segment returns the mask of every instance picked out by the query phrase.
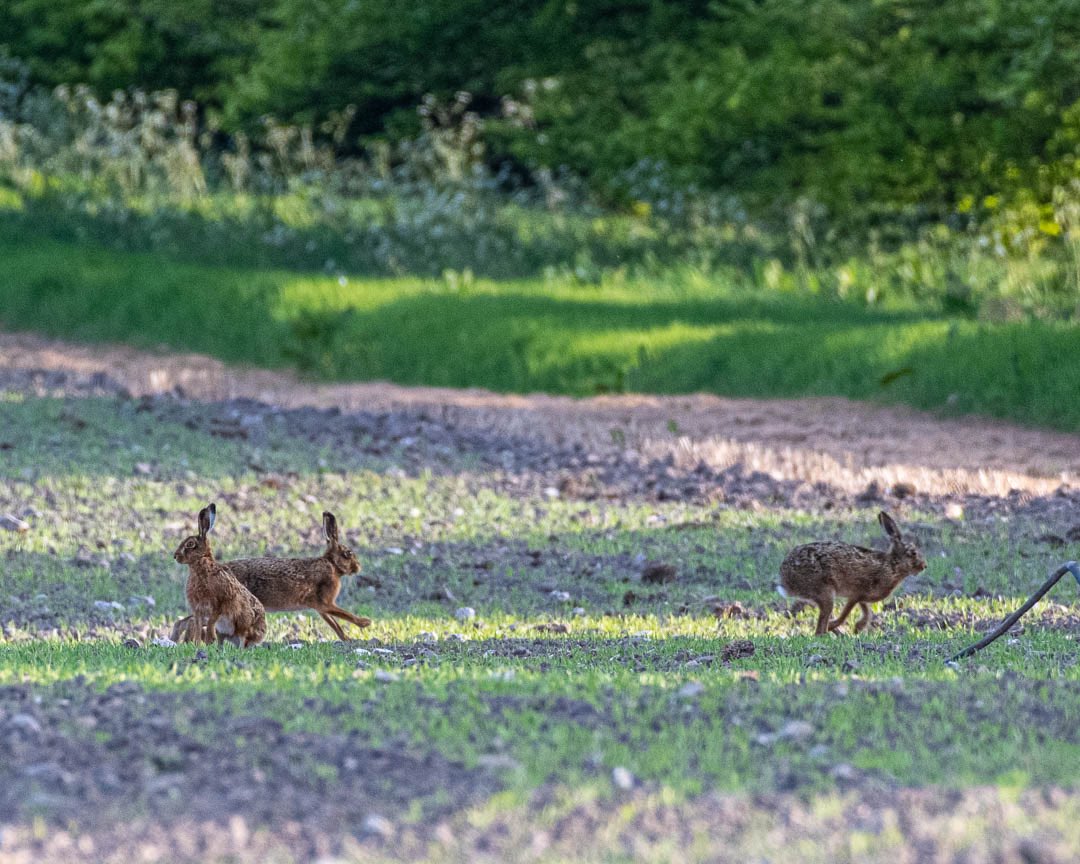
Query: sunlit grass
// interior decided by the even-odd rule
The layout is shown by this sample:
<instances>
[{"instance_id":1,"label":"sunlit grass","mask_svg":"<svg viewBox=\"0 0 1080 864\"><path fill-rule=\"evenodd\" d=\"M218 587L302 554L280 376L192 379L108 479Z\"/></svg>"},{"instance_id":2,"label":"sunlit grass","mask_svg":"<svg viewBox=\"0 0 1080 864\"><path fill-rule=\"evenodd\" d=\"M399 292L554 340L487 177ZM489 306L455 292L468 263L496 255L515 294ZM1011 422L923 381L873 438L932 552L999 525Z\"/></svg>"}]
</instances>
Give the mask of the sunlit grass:
<instances>
[{"instance_id":1,"label":"sunlit grass","mask_svg":"<svg viewBox=\"0 0 1080 864\"><path fill-rule=\"evenodd\" d=\"M878 608L878 627L860 636L813 637L810 611L793 616L774 590L779 562L792 545L825 537L881 545L874 508L805 511L783 505L754 512L698 501L655 501L631 497L587 501L530 495L477 454L451 453L437 471L420 464L405 473L402 451L330 446L331 438L311 439L266 416L258 440L212 438L205 425L220 407L163 399L140 411L138 399L0 399L0 440L17 442L0 467L0 513L36 506L28 533L6 537L0 573L0 687L19 686L49 701L133 683L147 700L173 693L199 701L207 713L269 717L290 733L357 736L367 747L391 746L497 772L507 813L552 784L602 797L621 794L613 772L624 769L642 792L691 802L704 793L828 795L837 791L836 765L857 785L926 787L1072 788L1080 770L1080 693L1071 585L1063 585L1012 634L955 669L944 662L1010 611L1074 548L1051 548L1037 538L1048 526L1020 511L1004 520L952 521L909 500L898 518L925 550L929 566ZM332 509L376 589L347 576L340 603L374 622L341 644L313 613L272 614L266 644L252 649L154 644L185 611L184 570L170 555L208 499L219 502L214 544L218 558L263 554L319 554L321 510ZM670 563L678 578L661 586L641 582L646 561ZM190 734L213 735L210 719Z\"/></svg>"}]
</instances>

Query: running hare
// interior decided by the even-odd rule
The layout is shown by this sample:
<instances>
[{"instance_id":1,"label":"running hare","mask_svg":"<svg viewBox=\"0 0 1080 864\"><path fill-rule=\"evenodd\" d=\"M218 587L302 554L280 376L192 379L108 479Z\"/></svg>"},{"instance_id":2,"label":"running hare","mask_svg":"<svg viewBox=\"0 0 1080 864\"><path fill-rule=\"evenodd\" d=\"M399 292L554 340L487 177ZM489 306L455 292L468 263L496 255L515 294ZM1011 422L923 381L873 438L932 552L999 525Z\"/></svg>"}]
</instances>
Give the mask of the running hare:
<instances>
[{"instance_id":1,"label":"running hare","mask_svg":"<svg viewBox=\"0 0 1080 864\"><path fill-rule=\"evenodd\" d=\"M198 513L198 534L184 539L174 554L175 561L189 565L189 575L186 587L186 596L192 615L186 621L186 641L203 641L211 644L220 630L222 636L232 636L245 647L262 641L266 631L264 606L233 574L229 568L214 559L208 536L216 521L216 505L212 503ZM174 638L181 634L179 623L174 630Z\"/></svg>"},{"instance_id":2,"label":"running hare","mask_svg":"<svg viewBox=\"0 0 1080 864\"><path fill-rule=\"evenodd\" d=\"M820 609L815 634L820 635L840 627L856 605L860 606L862 614L855 627L856 634L865 629L874 619L869 604L884 599L907 577L924 570L926 563L915 543L906 541L892 518L882 510L877 517L890 541L889 550L882 552L841 542L825 541L799 546L789 553L780 566L781 585L777 586L782 595L808 600ZM848 601L838 617L829 621L836 595L847 597Z\"/></svg>"},{"instance_id":3,"label":"running hare","mask_svg":"<svg viewBox=\"0 0 1080 864\"><path fill-rule=\"evenodd\" d=\"M341 542L336 518L332 513L323 512L323 524L327 547L322 556L313 558L284 558L266 557L238 559L226 563L230 570L262 603L268 612L293 611L314 608L342 641L348 640L336 617L362 628L369 627L371 619L355 615L336 605L343 575L358 573L361 566L352 551ZM174 641L190 626L187 619L182 619L173 627Z\"/></svg>"}]
</instances>

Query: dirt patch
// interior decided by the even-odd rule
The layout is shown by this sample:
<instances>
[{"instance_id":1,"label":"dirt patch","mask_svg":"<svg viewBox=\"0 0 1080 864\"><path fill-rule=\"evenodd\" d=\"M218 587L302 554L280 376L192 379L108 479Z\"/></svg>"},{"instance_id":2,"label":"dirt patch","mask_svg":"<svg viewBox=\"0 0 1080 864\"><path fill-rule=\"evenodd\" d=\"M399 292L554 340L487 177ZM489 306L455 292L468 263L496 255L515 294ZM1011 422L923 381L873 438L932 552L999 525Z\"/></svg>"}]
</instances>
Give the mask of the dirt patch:
<instances>
[{"instance_id":1,"label":"dirt patch","mask_svg":"<svg viewBox=\"0 0 1080 864\"><path fill-rule=\"evenodd\" d=\"M917 862L1066 862L1076 860L1076 824L1080 819L1080 799L1060 789L1030 791L1017 795L986 787L964 790L899 788L830 795L821 800L782 794L758 797L713 793L674 804L660 801L640 787L611 797L573 804L572 792L550 784L537 791L528 802L479 821L461 817L439 823L433 832L399 829L389 838L372 837L348 844L340 861L476 862L602 860L624 856L628 860L733 862L779 860L798 850L799 860L811 862L852 861L910 864ZM212 861L254 862L307 860L292 853L286 837L261 829L250 829L241 818L222 824L182 818L166 826L134 820L110 836L59 831L37 838L31 829L10 829L0 844L0 863L19 864L42 861L126 863L132 860L181 862Z\"/></svg>"},{"instance_id":2,"label":"dirt patch","mask_svg":"<svg viewBox=\"0 0 1080 864\"><path fill-rule=\"evenodd\" d=\"M792 795L749 796L713 794L674 804L661 803L642 790L627 792L612 800L597 800L571 807L550 824L536 825L527 816L559 798L558 789L540 789L526 808L507 813L482 828L466 828L439 852L444 859L475 861L526 860L519 855L528 850L527 860L560 860L625 855L628 860L669 861L675 853L679 861L739 862L772 860L898 862L952 861L1059 862L1074 860L1076 848L1070 822L1078 816L1077 799L1060 790L1028 792L1016 798L989 787L957 791L942 789L893 789L829 796L825 807Z\"/></svg>"},{"instance_id":3,"label":"dirt patch","mask_svg":"<svg viewBox=\"0 0 1080 864\"><path fill-rule=\"evenodd\" d=\"M408 815L436 819L491 795L500 785L492 772L463 766L404 742L374 746L357 733L323 734L285 731L279 722L260 715L224 713L207 694L147 693L133 683L116 684L101 694L71 681L48 690L17 686L0 688L0 811L7 820L29 825L38 816L49 825L104 839L131 823L156 830L175 844L189 825L216 825L209 833L244 838L268 831L300 861L338 853L346 838L385 833ZM195 833L191 853L160 856L169 860L194 859L209 851ZM95 841L85 860L109 856ZM0 861L8 847L0 830Z\"/></svg>"},{"instance_id":4,"label":"dirt patch","mask_svg":"<svg viewBox=\"0 0 1080 864\"><path fill-rule=\"evenodd\" d=\"M1026 428L981 418L944 419L901 407L887 407L833 398L786 400L727 399L703 394L664 397L635 395L577 399L539 395L500 395L483 391L401 387L381 382L338 385L312 384L282 372L230 367L202 355L143 352L120 346L81 346L29 335L0 334L0 368L6 376L28 376L41 394L80 384L135 396L175 392L206 401L250 399L283 407L332 407L349 411L388 412L406 411L453 426L577 449L585 459L615 450L681 466L705 465L717 472L737 466L745 473L761 472L777 480L812 484L823 481L852 494L877 489L909 494L1007 494L1010 489L1045 495L1063 484L1076 485L1080 476L1080 437Z\"/></svg>"}]
</instances>

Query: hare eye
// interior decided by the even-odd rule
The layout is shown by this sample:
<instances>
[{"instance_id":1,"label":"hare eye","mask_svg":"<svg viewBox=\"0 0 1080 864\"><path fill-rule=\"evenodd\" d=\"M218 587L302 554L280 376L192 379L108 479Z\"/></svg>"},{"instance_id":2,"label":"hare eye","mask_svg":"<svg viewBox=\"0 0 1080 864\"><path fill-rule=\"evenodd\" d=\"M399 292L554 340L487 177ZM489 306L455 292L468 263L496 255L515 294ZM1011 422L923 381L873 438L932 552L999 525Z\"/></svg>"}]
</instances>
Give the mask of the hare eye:
<instances>
[{"instance_id":1,"label":"hare eye","mask_svg":"<svg viewBox=\"0 0 1080 864\"><path fill-rule=\"evenodd\" d=\"M195 548L195 541L191 540L189 540L186 545L186 548L191 549Z\"/></svg>"}]
</instances>

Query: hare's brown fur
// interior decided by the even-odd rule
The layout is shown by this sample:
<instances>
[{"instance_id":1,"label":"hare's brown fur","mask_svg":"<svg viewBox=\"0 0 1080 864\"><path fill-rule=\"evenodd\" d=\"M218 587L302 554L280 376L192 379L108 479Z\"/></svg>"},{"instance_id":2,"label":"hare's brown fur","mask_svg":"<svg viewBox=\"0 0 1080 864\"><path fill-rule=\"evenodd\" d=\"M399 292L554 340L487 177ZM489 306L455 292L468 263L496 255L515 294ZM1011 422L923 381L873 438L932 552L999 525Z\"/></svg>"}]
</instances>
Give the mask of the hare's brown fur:
<instances>
[{"instance_id":1,"label":"hare's brown fur","mask_svg":"<svg viewBox=\"0 0 1080 864\"><path fill-rule=\"evenodd\" d=\"M854 629L858 634L872 622L873 616L869 604L885 599L907 577L923 570L926 564L916 545L904 539L892 518L883 511L877 517L890 541L890 548L883 552L836 541L815 542L794 548L785 558L780 567L782 593L814 603L819 608L816 635L836 630L844 623L855 606L859 606L862 614ZM830 621L836 595L846 597L848 602L835 620Z\"/></svg>"},{"instance_id":2,"label":"hare's brown fur","mask_svg":"<svg viewBox=\"0 0 1080 864\"><path fill-rule=\"evenodd\" d=\"M309 558L286 558L264 557L237 559L225 563L235 576L262 604L267 612L315 609L342 641L348 639L337 617L364 629L372 623L369 618L357 616L338 606L336 600L341 588L341 576L360 572L360 564L351 550L340 541L336 519L332 513L324 512L323 519L327 548L322 556ZM174 628L174 633L180 633L189 626L184 618Z\"/></svg>"},{"instance_id":3,"label":"hare's brown fur","mask_svg":"<svg viewBox=\"0 0 1080 864\"><path fill-rule=\"evenodd\" d=\"M174 554L175 561L189 565L189 575L186 587L186 597L192 614L184 627L180 621L174 628L174 638L186 633L187 640L212 643L217 635L217 623L224 619L231 623L233 636L245 647L262 641L266 631L264 605L236 578L228 567L215 560L207 534L212 530L216 507L212 504L198 513L198 535L186 538L179 546Z\"/></svg>"}]
</instances>

